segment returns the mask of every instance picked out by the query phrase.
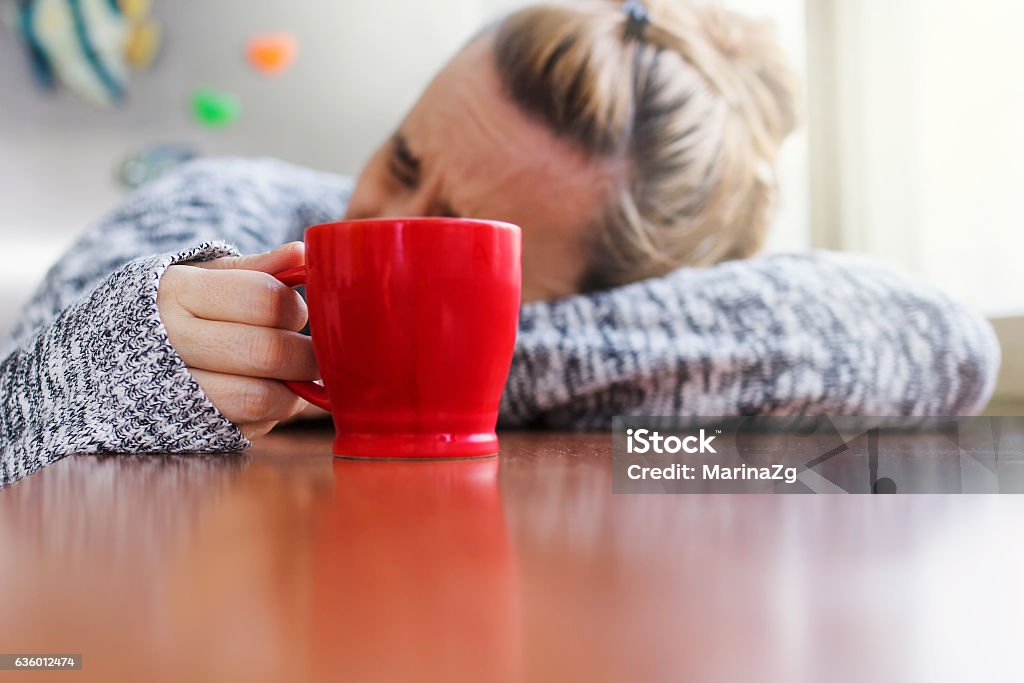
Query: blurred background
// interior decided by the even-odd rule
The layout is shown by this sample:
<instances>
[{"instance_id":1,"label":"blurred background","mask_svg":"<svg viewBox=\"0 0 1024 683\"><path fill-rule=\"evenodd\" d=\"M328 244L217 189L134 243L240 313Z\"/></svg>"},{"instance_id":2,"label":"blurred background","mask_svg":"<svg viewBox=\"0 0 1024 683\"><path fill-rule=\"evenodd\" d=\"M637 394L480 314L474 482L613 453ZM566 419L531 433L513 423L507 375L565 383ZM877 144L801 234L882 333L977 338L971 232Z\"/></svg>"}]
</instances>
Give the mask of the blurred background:
<instances>
[{"instance_id":1,"label":"blurred background","mask_svg":"<svg viewBox=\"0 0 1024 683\"><path fill-rule=\"evenodd\" d=\"M525 2L510 0L375 0L369 3L334 0L191 0L119 0L133 19L136 69L129 72L124 103L102 108L68 87L44 88L46 74L29 56L22 0L0 0L0 252L7 256L0 277L0 335L6 334L20 307L50 265L80 232L117 204L128 190L120 178L124 162L158 145L173 144L199 155L273 156L325 170L355 175L371 151L389 134L434 72L484 23ZM1024 43L1017 34L1024 23L1024 6L1011 0L728 0L723 4L775 21L783 44L806 79L807 125L787 144L781 164L782 207L767 248L786 251L820 248L861 251L938 285L991 318L1003 343L1004 366L992 412L1017 415L1024 407L1024 276L1018 263L1024 253L1024 125ZM59 0L44 0L33 25L41 41L59 28L50 16ZM91 0L80 2L101 46L106 34Z\"/></svg>"}]
</instances>

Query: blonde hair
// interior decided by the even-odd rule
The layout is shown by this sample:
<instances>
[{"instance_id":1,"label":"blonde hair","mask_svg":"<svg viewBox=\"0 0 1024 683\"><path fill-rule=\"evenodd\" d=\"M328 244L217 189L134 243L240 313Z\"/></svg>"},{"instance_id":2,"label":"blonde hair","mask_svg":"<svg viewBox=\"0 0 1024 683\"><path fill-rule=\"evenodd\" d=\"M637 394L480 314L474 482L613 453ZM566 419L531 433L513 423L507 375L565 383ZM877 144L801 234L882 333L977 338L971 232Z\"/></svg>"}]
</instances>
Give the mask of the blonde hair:
<instances>
[{"instance_id":1,"label":"blonde hair","mask_svg":"<svg viewBox=\"0 0 1024 683\"><path fill-rule=\"evenodd\" d=\"M778 148L797 123L797 81L769 26L715 5L696 5L680 0L646 0L649 21L639 38L626 31L629 16L619 1L593 0L568 4L545 4L526 7L506 17L494 29L494 58L509 99L593 158L617 162L622 169L608 207L592 234L587 268L580 286L585 292L659 275L684 265L700 266L751 255L761 248L777 194L774 166Z\"/></svg>"}]
</instances>

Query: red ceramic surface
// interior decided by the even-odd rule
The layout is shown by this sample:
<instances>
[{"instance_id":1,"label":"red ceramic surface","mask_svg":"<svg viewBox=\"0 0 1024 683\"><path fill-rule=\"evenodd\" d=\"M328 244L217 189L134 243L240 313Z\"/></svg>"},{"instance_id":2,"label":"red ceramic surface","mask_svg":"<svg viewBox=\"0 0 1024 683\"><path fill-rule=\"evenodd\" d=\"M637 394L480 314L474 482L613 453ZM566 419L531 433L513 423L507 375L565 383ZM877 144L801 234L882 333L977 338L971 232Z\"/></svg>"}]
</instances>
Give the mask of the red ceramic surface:
<instances>
[{"instance_id":1,"label":"red ceramic surface","mask_svg":"<svg viewBox=\"0 0 1024 683\"><path fill-rule=\"evenodd\" d=\"M502 222L446 218L400 218L339 222L314 226L306 230L306 267L277 274L283 283L306 284L312 342L325 386L308 383L286 383L301 396L332 413L336 432L334 453L341 456L398 458L483 456L497 453L496 425L498 406L510 367L518 320L521 284L521 247L519 227Z\"/></svg>"}]
</instances>

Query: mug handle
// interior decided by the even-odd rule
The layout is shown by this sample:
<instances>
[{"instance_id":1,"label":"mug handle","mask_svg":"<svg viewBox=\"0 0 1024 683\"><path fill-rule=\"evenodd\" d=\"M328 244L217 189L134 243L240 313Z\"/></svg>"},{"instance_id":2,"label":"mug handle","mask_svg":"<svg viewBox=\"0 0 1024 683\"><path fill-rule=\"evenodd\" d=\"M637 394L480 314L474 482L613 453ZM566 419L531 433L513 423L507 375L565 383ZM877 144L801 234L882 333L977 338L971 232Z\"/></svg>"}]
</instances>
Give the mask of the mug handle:
<instances>
[{"instance_id":1,"label":"mug handle","mask_svg":"<svg viewBox=\"0 0 1024 683\"><path fill-rule=\"evenodd\" d=\"M330 413L331 407L326 389L321 385L311 381L282 381L286 386L299 396L314 405ZM287 286L294 287L306 284L306 271L305 266L299 266L276 273L274 277Z\"/></svg>"}]
</instances>

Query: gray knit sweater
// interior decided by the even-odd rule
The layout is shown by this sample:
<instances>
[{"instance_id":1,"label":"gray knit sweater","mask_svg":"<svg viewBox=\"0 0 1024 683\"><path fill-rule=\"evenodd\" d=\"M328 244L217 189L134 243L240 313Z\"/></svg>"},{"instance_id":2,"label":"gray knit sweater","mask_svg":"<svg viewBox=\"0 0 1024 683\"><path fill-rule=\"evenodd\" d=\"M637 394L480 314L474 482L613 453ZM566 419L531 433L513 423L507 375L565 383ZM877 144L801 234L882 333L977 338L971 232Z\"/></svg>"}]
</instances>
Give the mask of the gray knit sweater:
<instances>
[{"instance_id":1,"label":"gray knit sweater","mask_svg":"<svg viewBox=\"0 0 1024 683\"><path fill-rule=\"evenodd\" d=\"M659 278L600 293L523 306L515 354L499 417L505 427L608 429L613 415L863 414L868 415L968 414L980 410L989 398L1000 359L999 348L988 323L941 292L858 256L821 252L769 255L697 269L685 268ZM155 304L159 278L169 265L231 254L261 252L302 237L303 227L341 217L351 188L350 180L270 160L220 160L195 161L138 191L107 219L85 233L51 270L24 311L11 340L0 341L0 485L5 485L71 453L228 452L251 444L208 400L168 341Z\"/></svg>"}]
</instances>

